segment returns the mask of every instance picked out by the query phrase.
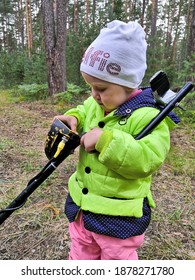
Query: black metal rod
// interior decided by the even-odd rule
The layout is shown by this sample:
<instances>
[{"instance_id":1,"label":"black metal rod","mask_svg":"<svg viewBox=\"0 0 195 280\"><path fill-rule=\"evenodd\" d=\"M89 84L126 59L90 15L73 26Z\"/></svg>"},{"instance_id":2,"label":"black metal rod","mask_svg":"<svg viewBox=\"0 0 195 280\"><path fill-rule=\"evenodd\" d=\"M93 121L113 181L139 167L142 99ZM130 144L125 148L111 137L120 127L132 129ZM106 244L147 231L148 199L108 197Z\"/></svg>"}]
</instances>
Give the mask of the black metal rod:
<instances>
[{"instance_id":1,"label":"black metal rod","mask_svg":"<svg viewBox=\"0 0 195 280\"><path fill-rule=\"evenodd\" d=\"M33 180L32 182L28 184L26 188L12 201L8 207L1 211L0 216L0 224L1 224L16 210L23 206L27 199L37 188L40 185L44 182L46 178L48 178L55 169L54 165L51 163L48 167L42 174L42 175Z\"/></svg>"},{"instance_id":2,"label":"black metal rod","mask_svg":"<svg viewBox=\"0 0 195 280\"><path fill-rule=\"evenodd\" d=\"M79 146L80 142L80 137L77 135L75 135L76 140L70 141L72 142L67 143L67 147L64 152L57 157L56 158L52 158L45 166L40 173L30 180L25 189L3 210L0 210L0 225L16 210L23 206L29 196L47 179L59 165L63 161L70 155L75 148Z\"/></svg>"},{"instance_id":3,"label":"black metal rod","mask_svg":"<svg viewBox=\"0 0 195 280\"><path fill-rule=\"evenodd\" d=\"M174 99L170 101L156 117L139 133L135 138L137 140L138 140L144 137L150 133L168 114L174 109L177 104L178 103L186 96L193 87L193 84L190 82L188 82L176 95Z\"/></svg>"},{"instance_id":4,"label":"black metal rod","mask_svg":"<svg viewBox=\"0 0 195 280\"><path fill-rule=\"evenodd\" d=\"M56 158L51 159L42 170L40 173L30 180L25 189L4 209L0 211L0 225L16 210L23 206L29 196L49 177L58 166L63 161L70 155L75 148L79 146L80 142L80 138L77 134L71 141L67 142L65 151ZM178 103L182 100L193 87L193 84L189 82L181 89L173 100L169 102L163 110L146 126L140 134L135 137L136 141L144 137L154 129L168 114L168 113L172 111L176 105Z\"/></svg>"}]
</instances>

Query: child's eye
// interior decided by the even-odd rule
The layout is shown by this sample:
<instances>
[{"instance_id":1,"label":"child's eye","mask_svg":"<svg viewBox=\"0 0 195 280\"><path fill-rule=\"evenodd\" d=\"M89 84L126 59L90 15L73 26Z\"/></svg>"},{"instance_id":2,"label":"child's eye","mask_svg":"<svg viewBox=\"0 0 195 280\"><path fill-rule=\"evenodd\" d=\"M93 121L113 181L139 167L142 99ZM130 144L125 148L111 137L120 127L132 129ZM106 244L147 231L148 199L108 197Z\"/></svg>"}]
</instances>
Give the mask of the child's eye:
<instances>
[{"instance_id":1,"label":"child's eye","mask_svg":"<svg viewBox=\"0 0 195 280\"><path fill-rule=\"evenodd\" d=\"M103 87L93 86L91 86L91 90L96 92L101 93L105 92L107 88Z\"/></svg>"},{"instance_id":2,"label":"child's eye","mask_svg":"<svg viewBox=\"0 0 195 280\"><path fill-rule=\"evenodd\" d=\"M99 92L103 92L107 89L103 88L97 88L96 90Z\"/></svg>"}]
</instances>

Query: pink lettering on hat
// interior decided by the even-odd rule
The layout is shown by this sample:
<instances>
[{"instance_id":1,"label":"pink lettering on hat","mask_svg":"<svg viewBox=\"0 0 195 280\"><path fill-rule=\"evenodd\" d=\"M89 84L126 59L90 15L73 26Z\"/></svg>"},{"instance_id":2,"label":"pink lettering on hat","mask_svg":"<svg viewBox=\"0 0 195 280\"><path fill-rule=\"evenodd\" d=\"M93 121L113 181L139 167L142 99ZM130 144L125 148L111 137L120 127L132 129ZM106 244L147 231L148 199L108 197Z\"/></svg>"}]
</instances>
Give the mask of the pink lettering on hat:
<instances>
[{"instance_id":1,"label":"pink lettering on hat","mask_svg":"<svg viewBox=\"0 0 195 280\"><path fill-rule=\"evenodd\" d=\"M100 61L100 57L98 56L100 56L104 53L103 52L102 50L98 50L94 52L90 57L90 61L89 66L92 66L92 68L97 60L99 62Z\"/></svg>"},{"instance_id":2,"label":"pink lettering on hat","mask_svg":"<svg viewBox=\"0 0 195 280\"><path fill-rule=\"evenodd\" d=\"M103 71L106 65L107 61L106 59L102 58L99 65L98 70Z\"/></svg>"},{"instance_id":3,"label":"pink lettering on hat","mask_svg":"<svg viewBox=\"0 0 195 280\"><path fill-rule=\"evenodd\" d=\"M120 65L119 65L115 63L109 63L106 68L107 72L113 75L117 75L121 72L121 68Z\"/></svg>"},{"instance_id":4,"label":"pink lettering on hat","mask_svg":"<svg viewBox=\"0 0 195 280\"><path fill-rule=\"evenodd\" d=\"M83 61L86 65L87 64L90 56L94 48L95 47L91 47L88 51L89 52L85 52L83 57Z\"/></svg>"},{"instance_id":5,"label":"pink lettering on hat","mask_svg":"<svg viewBox=\"0 0 195 280\"><path fill-rule=\"evenodd\" d=\"M121 69L120 65L119 65L115 63L109 63L107 66L108 59L110 56L110 54L101 50L98 50L94 51L94 47L92 47L84 54L83 61L84 64L88 64L89 66L94 67L96 63L98 71L104 71L105 67L107 72L113 75L117 75L120 73Z\"/></svg>"}]
</instances>

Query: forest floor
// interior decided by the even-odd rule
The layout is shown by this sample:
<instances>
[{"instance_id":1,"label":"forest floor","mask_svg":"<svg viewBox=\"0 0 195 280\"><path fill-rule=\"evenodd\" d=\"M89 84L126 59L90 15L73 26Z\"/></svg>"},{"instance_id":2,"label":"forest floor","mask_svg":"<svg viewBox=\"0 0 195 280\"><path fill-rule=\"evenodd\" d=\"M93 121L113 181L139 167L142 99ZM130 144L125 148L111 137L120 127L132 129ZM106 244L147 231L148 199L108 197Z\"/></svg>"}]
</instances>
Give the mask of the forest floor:
<instances>
[{"instance_id":1,"label":"forest floor","mask_svg":"<svg viewBox=\"0 0 195 280\"><path fill-rule=\"evenodd\" d=\"M145 241L139 252L139 258L145 260L190 260L195 259L195 180L194 173L195 159L194 155L195 145L195 135L193 129L188 125L182 124L172 132L172 148L165 162L158 172L154 174L152 189L157 206L153 211L151 223L146 233ZM0 227L0 260L28 260L58 260L67 259L70 245L68 229L68 222L64 214L64 204L67 193L67 187L68 179L75 169L78 157L77 148L57 169L29 198L24 206L12 214ZM29 180L35 176L48 161L44 153L45 140L53 118L60 111L51 101L15 102L0 92L0 114L1 124L0 147L0 209L6 207L26 186Z\"/></svg>"}]
</instances>

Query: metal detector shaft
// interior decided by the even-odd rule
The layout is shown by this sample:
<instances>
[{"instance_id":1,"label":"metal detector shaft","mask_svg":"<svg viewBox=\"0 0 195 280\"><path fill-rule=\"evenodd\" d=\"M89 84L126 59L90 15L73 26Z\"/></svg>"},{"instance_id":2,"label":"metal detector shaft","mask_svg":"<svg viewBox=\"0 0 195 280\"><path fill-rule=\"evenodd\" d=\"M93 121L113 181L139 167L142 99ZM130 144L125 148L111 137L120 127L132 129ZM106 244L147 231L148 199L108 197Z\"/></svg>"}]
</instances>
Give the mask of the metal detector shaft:
<instances>
[{"instance_id":1,"label":"metal detector shaft","mask_svg":"<svg viewBox=\"0 0 195 280\"><path fill-rule=\"evenodd\" d=\"M52 158L45 166L40 173L30 180L26 187L11 203L11 204L4 209L0 211L0 225L16 210L22 207L25 203L28 197L46 180L61 163L63 161L68 157L77 146L79 146L79 137L78 135L76 141L67 144L69 147L60 155L56 158Z\"/></svg>"},{"instance_id":2,"label":"metal detector shaft","mask_svg":"<svg viewBox=\"0 0 195 280\"><path fill-rule=\"evenodd\" d=\"M0 223L1 224L16 210L23 206L27 199L36 189L39 185L43 183L48 176L55 170L54 164L51 163L42 174L42 175L31 181L23 191L12 201L10 205L0 212Z\"/></svg>"},{"instance_id":3,"label":"metal detector shaft","mask_svg":"<svg viewBox=\"0 0 195 280\"><path fill-rule=\"evenodd\" d=\"M164 119L175 107L189 92L193 87L193 83L189 82L176 94L175 98L168 103L163 109L141 132L134 138L137 140L138 140L144 137L148 134Z\"/></svg>"},{"instance_id":4,"label":"metal detector shaft","mask_svg":"<svg viewBox=\"0 0 195 280\"><path fill-rule=\"evenodd\" d=\"M80 136L76 135L70 142L67 142L67 149L60 154L57 158L52 158L39 174L32 179L30 181L27 186L12 202L8 207L0 211L0 225L16 210L23 206L29 196L48 178L61 162L65 160L65 158L69 156L75 148L79 146L80 142ZM169 102L161 112L146 126L140 134L135 137L136 141L142 138L152 131L168 114L168 113L172 111L176 105L178 103L182 100L193 87L193 84L189 82L181 89L173 100Z\"/></svg>"}]
</instances>

